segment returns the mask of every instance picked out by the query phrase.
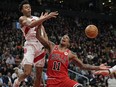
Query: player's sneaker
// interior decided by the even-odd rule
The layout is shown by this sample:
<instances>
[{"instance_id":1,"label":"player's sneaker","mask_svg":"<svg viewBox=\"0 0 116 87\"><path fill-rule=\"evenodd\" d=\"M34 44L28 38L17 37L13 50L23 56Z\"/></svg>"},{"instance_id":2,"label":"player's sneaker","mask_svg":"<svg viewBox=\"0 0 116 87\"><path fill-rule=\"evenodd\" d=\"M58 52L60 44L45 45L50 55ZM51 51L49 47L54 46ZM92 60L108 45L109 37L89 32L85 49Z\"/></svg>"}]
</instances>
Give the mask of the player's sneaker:
<instances>
[{"instance_id":1,"label":"player's sneaker","mask_svg":"<svg viewBox=\"0 0 116 87\"><path fill-rule=\"evenodd\" d=\"M15 79L13 86L14 87L19 87L20 85L20 81L19 83L18 79Z\"/></svg>"}]
</instances>

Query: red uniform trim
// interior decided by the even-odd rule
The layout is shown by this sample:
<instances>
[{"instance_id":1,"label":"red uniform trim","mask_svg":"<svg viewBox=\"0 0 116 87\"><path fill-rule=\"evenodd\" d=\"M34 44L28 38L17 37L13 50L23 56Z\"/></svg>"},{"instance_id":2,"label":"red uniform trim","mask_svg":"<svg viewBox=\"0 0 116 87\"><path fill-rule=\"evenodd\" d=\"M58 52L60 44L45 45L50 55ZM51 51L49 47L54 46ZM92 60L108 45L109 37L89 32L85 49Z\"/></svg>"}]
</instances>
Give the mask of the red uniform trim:
<instances>
[{"instance_id":1,"label":"red uniform trim","mask_svg":"<svg viewBox=\"0 0 116 87\"><path fill-rule=\"evenodd\" d=\"M30 29L31 28L27 27L25 29L25 36L27 34Z\"/></svg>"},{"instance_id":2,"label":"red uniform trim","mask_svg":"<svg viewBox=\"0 0 116 87\"><path fill-rule=\"evenodd\" d=\"M34 59L34 63L35 63L41 59L45 56L46 52L44 52L35 58Z\"/></svg>"}]
</instances>

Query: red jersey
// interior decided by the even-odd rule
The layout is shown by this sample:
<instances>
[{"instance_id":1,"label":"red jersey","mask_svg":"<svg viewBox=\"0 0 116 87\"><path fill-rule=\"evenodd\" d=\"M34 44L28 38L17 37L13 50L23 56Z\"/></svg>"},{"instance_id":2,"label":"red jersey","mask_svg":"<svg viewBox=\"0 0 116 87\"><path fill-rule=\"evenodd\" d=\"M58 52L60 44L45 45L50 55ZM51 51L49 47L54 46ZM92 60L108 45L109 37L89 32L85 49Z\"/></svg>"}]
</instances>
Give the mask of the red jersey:
<instances>
[{"instance_id":1,"label":"red jersey","mask_svg":"<svg viewBox=\"0 0 116 87\"><path fill-rule=\"evenodd\" d=\"M69 58L68 57L70 50L68 49L64 52L59 51L58 49L58 45L55 45L55 46L52 52L49 57L47 71L48 80L47 81L47 87L74 87L75 85L75 87L79 85L79 83L75 81L70 79L68 75L68 68Z\"/></svg>"},{"instance_id":2,"label":"red jersey","mask_svg":"<svg viewBox=\"0 0 116 87\"><path fill-rule=\"evenodd\" d=\"M48 79L54 79L52 78L60 79L68 77L68 65L69 61L68 56L70 50L66 50L65 52L62 52L58 50L58 45L55 45L55 46L52 52L49 57L47 71Z\"/></svg>"}]
</instances>

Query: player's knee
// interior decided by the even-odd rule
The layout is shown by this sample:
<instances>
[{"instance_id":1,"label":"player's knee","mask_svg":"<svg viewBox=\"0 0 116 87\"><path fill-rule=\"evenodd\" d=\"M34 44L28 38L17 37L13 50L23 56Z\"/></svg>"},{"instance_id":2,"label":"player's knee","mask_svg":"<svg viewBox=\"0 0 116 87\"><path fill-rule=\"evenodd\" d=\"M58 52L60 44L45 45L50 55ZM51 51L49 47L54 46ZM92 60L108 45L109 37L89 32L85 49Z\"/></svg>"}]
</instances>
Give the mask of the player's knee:
<instances>
[{"instance_id":1,"label":"player's knee","mask_svg":"<svg viewBox=\"0 0 116 87\"><path fill-rule=\"evenodd\" d=\"M31 73L31 71L24 71L25 78L26 77L28 77Z\"/></svg>"},{"instance_id":2,"label":"player's knee","mask_svg":"<svg viewBox=\"0 0 116 87\"><path fill-rule=\"evenodd\" d=\"M42 74L40 73L36 73L36 75L35 79L39 79L40 80L42 78Z\"/></svg>"},{"instance_id":3,"label":"player's knee","mask_svg":"<svg viewBox=\"0 0 116 87\"><path fill-rule=\"evenodd\" d=\"M41 77L42 75L43 68L41 67L36 67L36 77Z\"/></svg>"},{"instance_id":4,"label":"player's knee","mask_svg":"<svg viewBox=\"0 0 116 87\"><path fill-rule=\"evenodd\" d=\"M28 73L24 73L24 76L27 77L31 74Z\"/></svg>"},{"instance_id":5,"label":"player's knee","mask_svg":"<svg viewBox=\"0 0 116 87\"><path fill-rule=\"evenodd\" d=\"M30 65L25 65L24 68L24 73L25 77L27 77L31 74L32 66Z\"/></svg>"},{"instance_id":6,"label":"player's knee","mask_svg":"<svg viewBox=\"0 0 116 87\"><path fill-rule=\"evenodd\" d=\"M43 75L40 73L36 73L36 77L41 77Z\"/></svg>"}]
</instances>

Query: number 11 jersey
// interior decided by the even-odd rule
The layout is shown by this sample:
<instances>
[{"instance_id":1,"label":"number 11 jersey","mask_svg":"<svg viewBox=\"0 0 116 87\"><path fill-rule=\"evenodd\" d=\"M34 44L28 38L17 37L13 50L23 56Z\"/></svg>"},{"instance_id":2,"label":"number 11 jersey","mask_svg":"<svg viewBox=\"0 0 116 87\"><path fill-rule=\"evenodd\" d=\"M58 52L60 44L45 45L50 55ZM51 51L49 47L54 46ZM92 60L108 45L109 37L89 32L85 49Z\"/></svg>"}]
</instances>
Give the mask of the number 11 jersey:
<instances>
[{"instance_id":1,"label":"number 11 jersey","mask_svg":"<svg viewBox=\"0 0 116 87\"><path fill-rule=\"evenodd\" d=\"M69 60L68 55L70 50L68 49L64 52L58 50L58 45L55 45L55 46L52 51L50 55L48 60L47 75L48 77L47 84L57 84L61 82L63 82L61 81L65 78L69 78L68 75L68 66Z\"/></svg>"}]
</instances>

